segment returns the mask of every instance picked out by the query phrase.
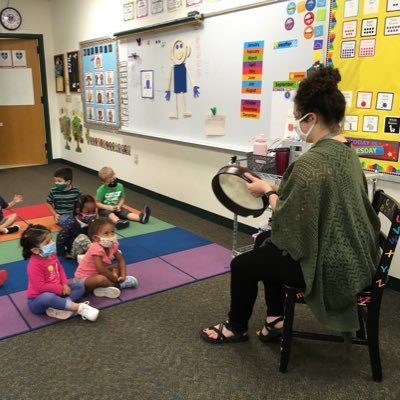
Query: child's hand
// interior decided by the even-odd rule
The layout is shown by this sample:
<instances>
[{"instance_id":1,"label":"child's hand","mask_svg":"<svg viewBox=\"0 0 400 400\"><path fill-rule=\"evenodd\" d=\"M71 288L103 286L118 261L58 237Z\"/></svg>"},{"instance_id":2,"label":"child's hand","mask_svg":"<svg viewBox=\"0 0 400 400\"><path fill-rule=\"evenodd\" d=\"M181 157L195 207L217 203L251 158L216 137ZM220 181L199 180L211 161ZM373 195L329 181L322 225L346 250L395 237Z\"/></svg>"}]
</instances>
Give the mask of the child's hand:
<instances>
[{"instance_id":1,"label":"child's hand","mask_svg":"<svg viewBox=\"0 0 400 400\"><path fill-rule=\"evenodd\" d=\"M15 194L13 200L15 204L19 203L23 201L23 196L21 195Z\"/></svg>"},{"instance_id":2,"label":"child's hand","mask_svg":"<svg viewBox=\"0 0 400 400\"><path fill-rule=\"evenodd\" d=\"M127 276L123 277L125 276L121 276L118 278L118 282L120 283L124 281L125 281L126 277Z\"/></svg>"},{"instance_id":3,"label":"child's hand","mask_svg":"<svg viewBox=\"0 0 400 400\"><path fill-rule=\"evenodd\" d=\"M121 212L121 207L120 206L116 206L115 209L115 211L119 212L120 210Z\"/></svg>"},{"instance_id":4,"label":"child's hand","mask_svg":"<svg viewBox=\"0 0 400 400\"><path fill-rule=\"evenodd\" d=\"M58 223L60 216L59 214L55 214L54 219L56 224L57 223Z\"/></svg>"},{"instance_id":5,"label":"child's hand","mask_svg":"<svg viewBox=\"0 0 400 400\"><path fill-rule=\"evenodd\" d=\"M112 211L116 211L116 207L111 205L109 207L108 205L108 210Z\"/></svg>"},{"instance_id":6,"label":"child's hand","mask_svg":"<svg viewBox=\"0 0 400 400\"><path fill-rule=\"evenodd\" d=\"M64 284L62 287L62 295L66 296L70 295L71 291L71 289L68 284Z\"/></svg>"}]
</instances>

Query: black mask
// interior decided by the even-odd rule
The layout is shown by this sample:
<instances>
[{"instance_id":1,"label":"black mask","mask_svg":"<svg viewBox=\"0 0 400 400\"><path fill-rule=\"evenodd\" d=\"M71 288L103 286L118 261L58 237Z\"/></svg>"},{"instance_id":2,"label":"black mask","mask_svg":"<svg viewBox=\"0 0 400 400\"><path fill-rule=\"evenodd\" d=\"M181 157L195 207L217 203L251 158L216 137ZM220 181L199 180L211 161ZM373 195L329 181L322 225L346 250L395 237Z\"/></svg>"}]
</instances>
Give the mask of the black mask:
<instances>
[{"instance_id":1,"label":"black mask","mask_svg":"<svg viewBox=\"0 0 400 400\"><path fill-rule=\"evenodd\" d=\"M108 187L111 187L112 188L117 186L117 180L115 179L111 181L108 185Z\"/></svg>"}]
</instances>

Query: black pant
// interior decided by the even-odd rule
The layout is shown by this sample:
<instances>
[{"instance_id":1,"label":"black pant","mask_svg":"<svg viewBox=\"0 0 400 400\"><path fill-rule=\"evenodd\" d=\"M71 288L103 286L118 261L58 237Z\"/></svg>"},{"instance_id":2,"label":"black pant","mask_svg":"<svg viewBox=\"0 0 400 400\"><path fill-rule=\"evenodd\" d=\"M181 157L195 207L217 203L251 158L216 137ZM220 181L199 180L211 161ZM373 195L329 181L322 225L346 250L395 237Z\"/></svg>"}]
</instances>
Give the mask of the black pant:
<instances>
[{"instance_id":1,"label":"black pant","mask_svg":"<svg viewBox=\"0 0 400 400\"><path fill-rule=\"evenodd\" d=\"M270 242L267 245L242 254L233 259L231 263L231 303L229 315L229 320L232 327L239 332L245 332L248 328L248 321L252 313L253 307L256 300L258 289L258 282L263 281L265 289L265 298L267 309L267 314L271 316L282 316L284 305L284 294L282 284L298 287L304 287L305 285L300 264L292 259L289 255L284 256L280 250Z\"/></svg>"}]
</instances>

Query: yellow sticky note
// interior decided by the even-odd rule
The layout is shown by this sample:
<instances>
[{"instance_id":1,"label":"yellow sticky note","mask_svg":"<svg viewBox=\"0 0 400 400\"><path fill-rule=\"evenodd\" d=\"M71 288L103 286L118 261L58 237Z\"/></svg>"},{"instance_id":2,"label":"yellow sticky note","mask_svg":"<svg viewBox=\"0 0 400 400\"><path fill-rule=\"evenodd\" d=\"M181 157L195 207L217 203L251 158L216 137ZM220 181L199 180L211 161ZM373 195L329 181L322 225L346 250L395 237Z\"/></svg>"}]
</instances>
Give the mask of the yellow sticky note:
<instances>
[{"instance_id":1,"label":"yellow sticky note","mask_svg":"<svg viewBox=\"0 0 400 400\"><path fill-rule=\"evenodd\" d=\"M297 12L300 13L305 11L306 10L305 5L305 1L300 1L297 5Z\"/></svg>"},{"instance_id":2,"label":"yellow sticky note","mask_svg":"<svg viewBox=\"0 0 400 400\"><path fill-rule=\"evenodd\" d=\"M324 8L319 8L321 9L317 9L316 17L317 21L325 21L326 19L326 9Z\"/></svg>"}]
</instances>

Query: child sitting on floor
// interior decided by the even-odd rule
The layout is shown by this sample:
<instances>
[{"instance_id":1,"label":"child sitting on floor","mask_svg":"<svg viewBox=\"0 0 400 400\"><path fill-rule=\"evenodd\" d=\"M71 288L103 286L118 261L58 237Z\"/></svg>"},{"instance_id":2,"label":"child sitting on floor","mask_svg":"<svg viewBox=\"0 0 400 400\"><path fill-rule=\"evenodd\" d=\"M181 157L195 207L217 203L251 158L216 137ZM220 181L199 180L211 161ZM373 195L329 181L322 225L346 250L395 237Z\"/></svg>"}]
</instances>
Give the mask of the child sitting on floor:
<instances>
[{"instance_id":1,"label":"child sitting on floor","mask_svg":"<svg viewBox=\"0 0 400 400\"><path fill-rule=\"evenodd\" d=\"M126 276L126 266L122 254L118 249L119 245L115 235L114 224L109 218L101 217L91 223L89 229L89 237L92 243L80 263L75 273L76 282L84 282L87 291L93 291L94 296L101 297L116 298L120 296L120 289L137 287L137 281L135 277L131 276ZM117 264L112 265L112 262L115 257Z\"/></svg>"},{"instance_id":2,"label":"child sitting on floor","mask_svg":"<svg viewBox=\"0 0 400 400\"><path fill-rule=\"evenodd\" d=\"M50 230L45 225L28 225L28 227L21 236L20 243L23 249L23 259L29 259L27 269L28 279L27 300L30 311L35 314L41 314L45 313L50 317L60 319L66 319L77 313L85 320L96 321L99 313L99 310L90 306L88 302L82 303L76 303L75 300L79 299L84 293L85 289L83 284L79 282L68 284L65 272L56 255L56 248L55 243L52 238Z\"/></svg>"},{"instance_id":3,"label":"child sitting on floor","mask_svg":"<svg viewBox=\"0 0 400 400\"><path fill-rule=\"evenodd\" d=\"M57 255L67 258L77 258L77 256L85 254L91 242L88 236L88 225L96 218L96 208L95 199L90 195L81 195L75 205L75 215L67 219L57 237L56 243L57 251Z\"/></svg>"},{"instance_id":4,"label":"child sitting on floor","mask_svg":"<svg viewBox=\"0 0 400 400\"><path fill-rule=\"evenodd\" d=\"M5 234L9 234L14 233L19 231L19 225L13 225L17 217L16 213L11 214L5 217L4 218L3 210L11 209L15 205L23 201L23 196L15 194L13 200L8 204L0 195L0 233Z\"/></svg>"},{"instance_id":5,"label":"child sitting on floor","mask_svg":"<svg viewBox=\"0 0 400 400\"><path fill-rule=\"evenodd\" d=\"M61 168L55 171L53 176L54 182L54 186L50 191L47 198L47 204L50 211L53 216L55 221L58 225L62 226L69 217L73 216L75 203L81 195L81 193L77 187L73 186L73 173L71 168L65 167L67 168Z\"/></svg>"},{"instance_id":6,"label":"child sitting on floor","mask_svg":"<svg viewBox=\"0 0 400 400\"><path fill-rule=\"evenodd\" d=\"M150 217L151 211L150 207L145 206L139 215L136 214L123 207L125 199L124 187L122 183L118 182L115 173L111 167L103 167L98 174L103 183L96 191L96 204L99 210L99 215L110 218L114 222L117 229L122 229L129 226L129 220L139 222L143 224L147 223Z\"/></svg>"}]
</instances>

